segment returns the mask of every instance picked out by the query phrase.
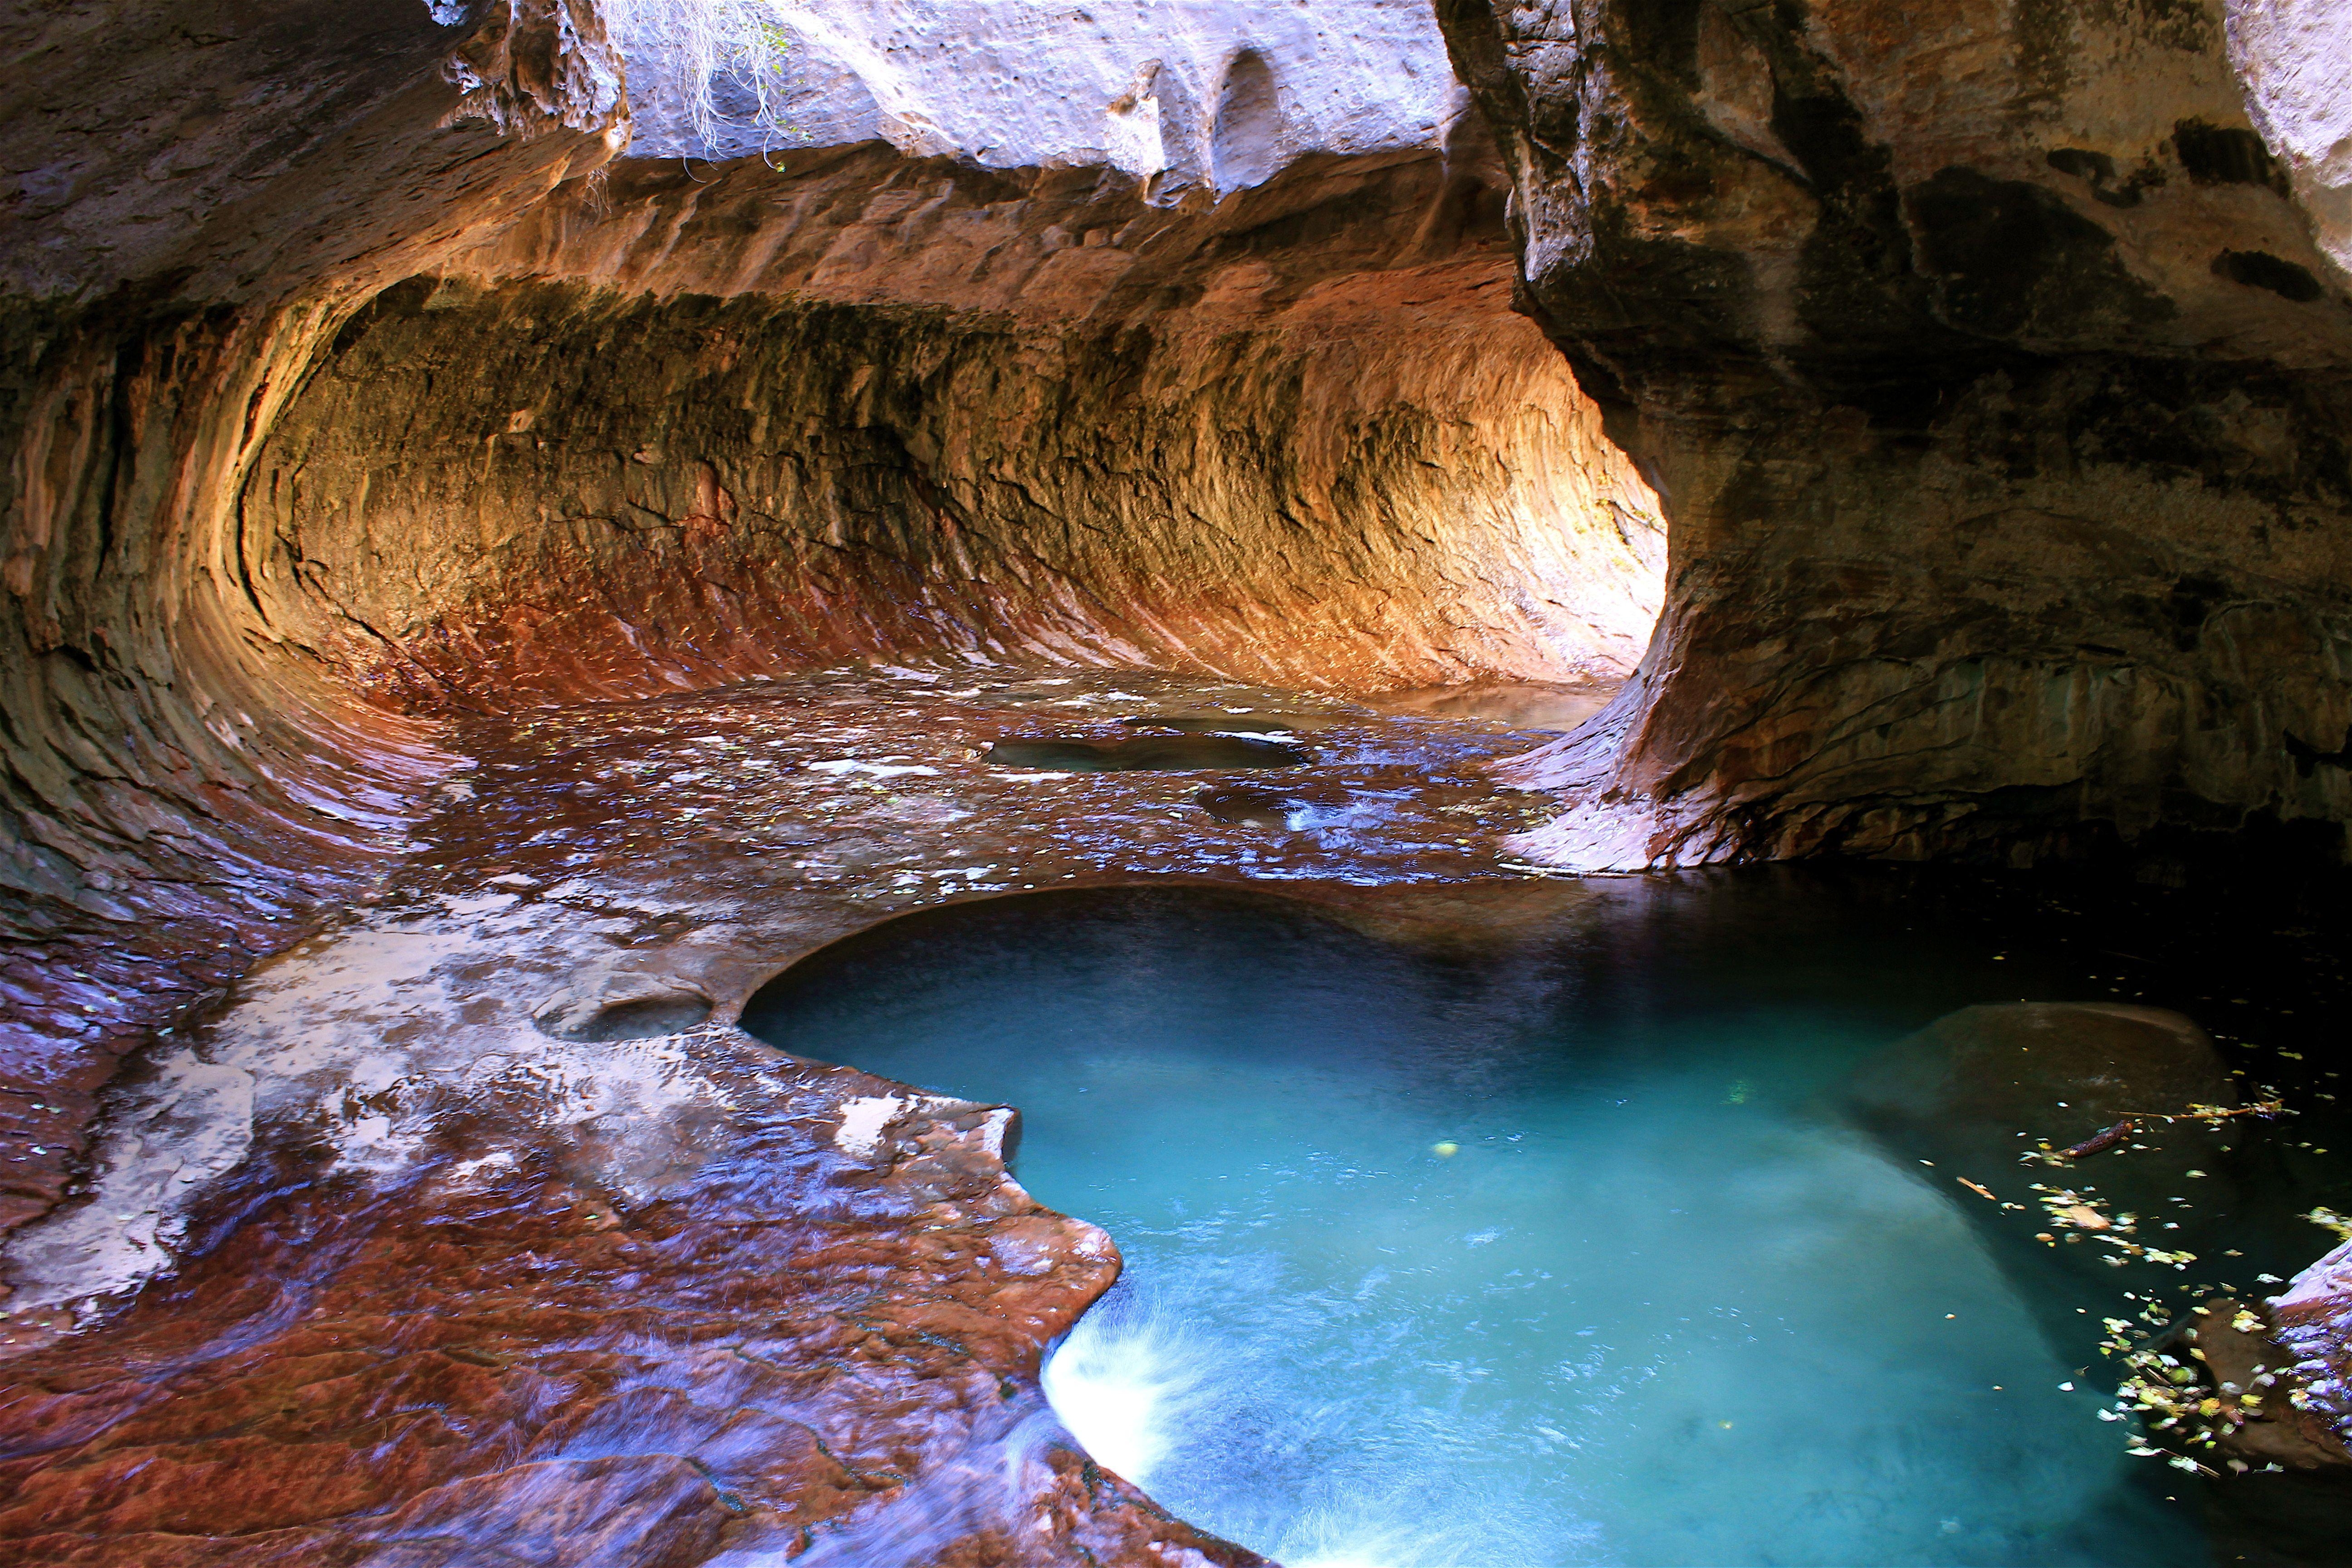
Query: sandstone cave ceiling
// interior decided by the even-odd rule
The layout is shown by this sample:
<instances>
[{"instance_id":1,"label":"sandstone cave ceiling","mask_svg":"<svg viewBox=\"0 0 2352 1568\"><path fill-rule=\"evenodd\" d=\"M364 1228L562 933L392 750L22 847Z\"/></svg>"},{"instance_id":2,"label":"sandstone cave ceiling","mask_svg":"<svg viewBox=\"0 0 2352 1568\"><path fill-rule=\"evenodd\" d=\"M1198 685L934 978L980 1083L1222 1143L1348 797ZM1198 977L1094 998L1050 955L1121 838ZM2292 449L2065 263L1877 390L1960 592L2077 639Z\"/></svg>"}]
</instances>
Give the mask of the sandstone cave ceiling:
<instances>
[{"instance_id":1,"label":"sandstone cave ceiling","mask_svg":"<svg viewBox=\"0 0 2352 1568\"><path fill-rule=\"evenodd\" d=\"M35 1226L14 1276L27 1303L122 1157L119 1097L208 1017L274 1040L271 1008L326 1007L353 1041L405 1027L379 980L247 979L429 870L438 898L566 885L550 844L593 863L617 768L499 818L488 757L528 795L553 758L673 743L684 713L739 738L770 723L740 693L791 688L788 729L862 702L881 767L919 783L932 742L984 763L990 733L955 703L1103 700L1181 736L1286 692L1276 750L1339 728L1367 761L1346 778L1135 784L1154 812L1199 807L1197 843L1138 808L1062 830L996 784L986 833L920 801L846 839L793 816L813 878L959 878L799 913L731 946L697 909L741 895L707 868L646 870L621 939L561 922L510 936L530 983L482 1002L493 961L445 931L412 962L457 975L413 1048L442 1073L466 1033L683 1005L719 1031L777 964L912 900L1141 873L1248 881L1264 823L1318 824L1297 877L1478 881L1465 927L1507 932L1544 879L1814 858L2115 870L2161 886L2226 869L2319 876L2340 865L2352 809L2352 14L2330 0L1959 5L1927 16L1885 4L1182 6L699 6L656 0L363 0L350 5L53 0L0 21L10 153L0 196L0 437L10 452L0 538L8 1150L0 1227ZM884 1253L935 1200L972 1237L1027 1235L1059 1261L1015 1305L966 1268L953 1287L996 1348L943 1373L961 1415L900 1410L897 1453L939 1475L1000 1363L1017 1373L1108 1283L1085 1228L1005 1192L991 1121L966 1107L898 1128L910 1162L872 1188ZM434 1521L504 1507L486 1446L375 1479L336 1507L213 1521L152 1560L277 1530L292 1562L459 1538ZM33 1446L11 1461L43 1500L6 1539L61 1529L95 1562L148 1530L92 1449ZM1055 1547L1148 1562L1151 1503L1066 1466L1040 1483ZM72 1381L186 1353L194 1320L161 1310L133 1340L32 1337ZM257 1311L239 1281L289 1271L291 1242L239 1232L205 1267L202 1312ZM657 1134L540 1180L624 1187L694 1142L667 1110ZM1459 692L1569 704L1570 722L1413 730ZM301 1155L288 1142L184 1184L290 1205ZM782 804L749 789L628 846L632 858ZM809 1128L879 1088L829 1068L786 1097ZM692 1471L614 1482L640 1508L703 1516ZM250 1126L314 1115L294 1073L257 1070ZM804 1454L774 1473L847 1518L855 1485ZM416 1261L320 1277L346 1317L379 1278L430 1289ZM170 1195L142 1249L230 1233ZM803 1348L856 1337L822 1301L779 1296L772 1310L825 1323ZM890 1265L916 1281L956 1273L910 1242ZM1376 800L1418 836L1353 839ZM391 1225L337 1231L363 1251L413 1241ZM677 1537L686 1563L725 1532L708 1519ZM346 1041L327 1075L379 1070ZM987 879L977 843L1029 879ZM709 1069L743 1094L749 1056Z\"/></svg>"}]
</instances>

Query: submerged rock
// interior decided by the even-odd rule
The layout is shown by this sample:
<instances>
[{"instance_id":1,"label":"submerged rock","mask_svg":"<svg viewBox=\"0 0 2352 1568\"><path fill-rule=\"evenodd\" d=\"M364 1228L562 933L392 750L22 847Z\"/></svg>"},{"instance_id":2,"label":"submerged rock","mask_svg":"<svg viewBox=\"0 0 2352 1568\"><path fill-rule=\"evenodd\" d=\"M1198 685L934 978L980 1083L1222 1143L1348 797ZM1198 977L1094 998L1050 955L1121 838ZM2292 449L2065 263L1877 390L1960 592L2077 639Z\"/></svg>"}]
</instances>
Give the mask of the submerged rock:
<instances>
[{"instance_id":1,"label":"submerged rock","mask_svg":"<svg viewBox=\"0 0 2352 1568\"><path fill-rule=\"evenodd\" d=\"M2120 1005L2023 1003L1972 1006L1947 1016L1886 1050L1854 1078L1852 1099L1871 1121L1958 1149L1978 1144L2002 1152L2012 1165L2023 1146L2065 1148L2090 1139L2126 1118L2180 1114L2194 1105L2236 1106L2238 1092L2212 1039L2194 1021L2168 1010Z\"/></svg>"},{"instance_id":2,"label":"submerged rock","mask_svg":"<svg viewBox=\"0 0 2352 1568\"><path fill-rule=\"evenodd\" d=\"M1329 728L1334 721L1330 716L1288 712L1187 712L1143 714L1120 721L1127 727L1141 730L1169 730L1186 734L1262 736L1310 732Z\"/></svg>"},{"instance_id":3,"label":"submerged rock","mask_svg":"<svg viewBox=\"0 0 2352 1568\"><path fill-rule=\"evenodd\" d=\"M1277 768L1302 765L1312 760L1304 750L1277 742L1236 735L1213 734L1168 737L1148 736L1108 742L1073 740L1000 741L987 749L986 759L997 766L1086 773L1137 771L1200 771L1237 768Z\"/></svg>"},{"instance_id":4,"label":"submerged rock","mask_svg":"<svg viewBox=\"0 0 2352 1568\"><path fill-rule=\"evenodd\" d=\"M2192 1107L2235 1108L2239 1093L2210 1037L2190 1019L2167 1010L2119 1005L2027 1003L1973 1006L1953 1013L1889 1047L1856 1074L1848 1089L1848 1105L1860 1121L1902 1155L1928 1162L1941 1186L1966 1181L2000 1201L2041 1207L2058 1252L2074 1262L2149 1261L2150 1249L2171 1258L2218 1245L2214 1226L2236 1190L2224 1157L2234 1142L2233 1122L2191 1119ZM2061 1152L2087 1143L2099 1151L2069 1159Z\"/></svg>"}]
</instances>

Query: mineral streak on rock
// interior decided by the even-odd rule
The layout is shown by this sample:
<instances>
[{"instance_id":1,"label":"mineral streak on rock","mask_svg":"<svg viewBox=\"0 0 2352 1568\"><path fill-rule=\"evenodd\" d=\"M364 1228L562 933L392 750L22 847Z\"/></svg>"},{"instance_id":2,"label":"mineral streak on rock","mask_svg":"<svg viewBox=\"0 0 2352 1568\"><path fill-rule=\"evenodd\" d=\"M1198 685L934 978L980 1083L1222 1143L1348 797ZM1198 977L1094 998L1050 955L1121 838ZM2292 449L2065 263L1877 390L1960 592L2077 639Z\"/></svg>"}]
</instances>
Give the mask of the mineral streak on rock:
<instances>
[{"instance_id":1,"label":"mineral streak on rock","mask_svg":"<svg viewBox=\"0 0 2352 1568\"><path fill-rule=\"evenodd\" d=\"M2032 860L2153 834L2303 820L2327 858L2352 808L2346 512L2352 500L2352 308L2327 247L2342 246L2339 124L2341 6L2240 4L2113 7L1844 3L1792 7L1600 0L1543 8L1445 0L1438 6L1457 68L1490 118L1511 169L1526 301L1659 487L1672 525L1670 602L1642 671L1604 720L1522 763L1517 776L1562 792L1572 808L1523 847L1565 866L1623 868L1827 851Z\"/></svg>"}]
</instances>

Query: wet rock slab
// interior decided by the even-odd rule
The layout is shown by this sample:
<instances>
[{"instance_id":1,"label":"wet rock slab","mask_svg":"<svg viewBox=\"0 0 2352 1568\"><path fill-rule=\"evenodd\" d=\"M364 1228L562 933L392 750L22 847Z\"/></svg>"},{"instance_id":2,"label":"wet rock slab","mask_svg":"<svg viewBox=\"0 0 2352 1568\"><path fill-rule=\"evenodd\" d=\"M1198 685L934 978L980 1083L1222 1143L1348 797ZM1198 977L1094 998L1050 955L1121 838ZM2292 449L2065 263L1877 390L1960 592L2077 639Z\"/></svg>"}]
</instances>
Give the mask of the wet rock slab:
<instances>
[{"instance_id":1,"label":"wet rock slab","mask_svg":"<svg viewBox=\"0 0 2352 1568\"><path fill-rule=\"evenodd\" d=\"M520 1092L444 1122L400 1175L373 1180L289 1149L247 1163L232 1177L236 1214L215 1243L95 1340L65 1340L12 1363L5 1407L13 1451L0 1469L0 1536L29 1563L695 1563L762 1552L810 1562L1027 1562L1040 1535L1106 1560L1146 1561L1153 1541L1234 1564L1255 1559L1170 1522L1071 1449L1035 1391L1039 1352L1116 1273L1116 1252L1094 1227L1044 1212L1004 1178L998 1152L1008 1111L918 1097L855 1073L780 1061L721 1034L678 1043L674 1080L699 1092L656 1125L607 1126L572 1144Z\"/></svg>"},{"instance_id":2,"label":"wet rock slab","mask_svg":"<svg viewBox=\"0 0 2352 1568\"><path fill-rule=\"evenodd\" d=\"M979 749L1040 706L1092 742L1223 741L1147 732L1165 714L1300 706L1254 689L1123 674L974 677L847 669L695 697L552 710L460 732L469 757L377 897L244 978L226 1009L149 1050L91 1145L91 1190L22 1234L7 1256L13 1314L0 1329L0 1553L47 1563L1249 1563L1249 1553L1186 1529L1073 1448L1036 1388L1040 1354L1117 1274L1117 1252L1097 1230L1039 1209L1003 1173L1010 1114L781 1056L732 1027L742 997L793 957L889 914L969 895L1154 877L1512 887L1490 839L1536 804L1496 788L1482 765L1524 739L1446 721L1390 719L1331 700L1317 705L1318 785L1383 800L1379 821L1276 837L1197 809L1198 773L1135 772L1030 779L986 764Z\"/></svg>"}]
</instances>

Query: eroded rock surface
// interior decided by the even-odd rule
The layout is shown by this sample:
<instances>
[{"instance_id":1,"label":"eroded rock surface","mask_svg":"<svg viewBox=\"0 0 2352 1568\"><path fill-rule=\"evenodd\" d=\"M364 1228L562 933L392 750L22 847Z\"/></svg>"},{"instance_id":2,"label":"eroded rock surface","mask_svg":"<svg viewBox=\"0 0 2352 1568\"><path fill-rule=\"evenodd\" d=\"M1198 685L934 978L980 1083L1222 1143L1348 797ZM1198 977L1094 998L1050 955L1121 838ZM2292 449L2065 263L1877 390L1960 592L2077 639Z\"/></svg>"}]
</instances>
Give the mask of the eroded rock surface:
<instances>
[{"instance_id":1,"label":"eroded rock surface","mask_svg":"<svg viewBox=\"0 0 2352 1568\"><path fill-rule=\"evenodd\" d=\"M1078 172L982 174L868 148L800 158L781 176L754 159L709 174L645 164L611 176L601 218L578 196L462 259L468 271L388 290L346 325L269 439L245 489L246 568L280 626L389 695L426 703L701 682L853 653L1177 666L1307 688L1414 686L1485 672L1556 681L1629 670L1654 618L1658 558L1654 505L1549 346L1511 315L1497 191L1437 155L1300 167L1204 215L1152 208L1128 181Z\"/></svg>"},{"instance_id":2,"label":"eroded rock surface","mask_svg":"<svg viewBox=\"0 0 2352 1568\"><path fill-rule=\"evenodd\" d=\"M0 21L12 153L0 205L0 643L3 1229L90 1189L22 1244L17 1325L187 1261L102 1335L13 1338L9 1538L46 1562L718 1561L1241 1563L1061 1447L1034 1395L1035 1354L1109 1276L1098 1238L1028 1204L996 1163L990 1112L766 1055L726 1029L626 1039L628 1008L739 1000L757 965L917 901L1102 875L1492 878L1528 803L1471 770L1529 739L1434 721L1401 732L1331 708L1318 785L1212 816L1193 777L1011 778L925 749L1068 729L987 710L1066 701L1045 666L1160 664L1328 692L1503 678L1605 683L1633 662L1658 598L1657 505L1544 336L1616 415L1675 508L1675 609L1612 720L1524 771L1591 807L1531 844L1558 860L1626 866L1754 852L2044 847L2078 826L2342 818L2352 702L2337 682L2346 328L2311 11L2009 13L1591 6L1447 19L1505 158L1439 78L1414 5L1219 12L1129 62L1135 30L1056 9L995 7L971 71L940 65L941 8L809 7L808 143L721 161L618 161L642 97L649 153L701 132L630 86L616 11L575 0L211 6L63 0ZM839 792L811 811L727 772L777 758L545 703L703 689L844 658L1038 677L1028 699L948 685L900 731L793 762ZM509 743L441 727L547 723L507 792L460 764ZM1096 727L1209 699L1134 681ZM143 1044L103 1138L97 1094ZM815 711L792 712L797 747L843 740ZM1507 310L1516 247L1541 331ZM660 778L667 814L621 810ZM1047 58L1083 91L1023 80Z\"/></svg>"},{"instance_id":3,"label":"eroded rock surface","mask_svg":"<svg viewBox=\"0 0 2352 1568\"><path fill-rule=\"evenodd\" d=\"M11 946L0 1035L0 1094L10 1145L0 1184L0 1227L20 1223L53 1204L84 1152L94 1093L146 1030L183 1024L257 955L282 946L322 901L355 893L399 842L420 790L452 762L421 725L355 701L347 685L273 633L237 570L236 494L257 441L342 313L480 223L499 225L566 178L585 178L625 140L616 97L567 97L577 74L533 75L574 20L563 5L486 10L476 25L446 25L407 0L379 0L327 15L310 5L43 5L6 20L0 95L11 117L10 194L0 206L0 438L11 452L0 510L0 674L6 765L0 773L0 925ZM505 123L549 134L503 137L469 108L443 67L478 42L472 91L505 91Z\"/></svg>"},{"instance_id":4,"label":"eroded rock surface","mask_svg":"<svg viewBox=\"0 0 2352 1568\"><path fill-rule=\"evenodd\" d=\"M0 1321L0 1552L45 1562L744 1563L1248 1564L1255 1557L1177 1524L1072 1447L1037 1391L1040 1354L1116 1277L1118 1254L1098 1230L1041 1210L1003 1172L1012 1111L949 1101L847 1069L781 1058L730 1025L745 996L793 957L892 913L960 897L1131 879L1429 882L1508 887L1492 842L1541 803L1498 790L1482 765L1530 738L1477 721L1389 719L1349 704L1127 671L951 683L932 671L848 669L649 702L572 705L470 722L448 738L469 753L375 901L245 977L226 1011L155 1051L139 1079L118 1086L86 1194L19 1237L7 1256L12 1316ZM1190 802L1202 774L1007 773L978 754L992 738L1042 729L1131 740L1130 719L1213 708L1237 725L1274 705L1315 731L1318 774L1362 802L1349 819L1290 833L1223 823ZM701 1027L600 1027L606 1018L688 1001L719 1012Z\"/></svg>"},{"instance_id":5,"label":"eroded rock surface","mask_svg":"<svg viewBox=\"0 0 2352 1568\"><path fill-rule=\"evenodd\" d=\"M916 157L949 156L990 168L1108 167L1141 183L1154 203L1167 205L1253 186L1308 154L1383 153L1440 146L1467 106L1424 0L1328 0L1312 6L1255 6L1195 0L1178 10L1150 5L1082 9L1021 0L980 6L934 0L881 9L852 0L816 0L777 10L724 4L702 8L728 41L751 46L732 55L681 50L678 8L640 0L606 0L614 35L630 55L635 155L727 157L878 140Z\"/></svg>"},{"instance_id":6,"label":"eroded rock surface","mask_svg":"<svg viewBox=\"0 0 2352 1568\"><path fill-rule=\"evenodd\" d=\"M1181 664L1308 685L1411 685L1472 673L1578 679L1630 666L1657 599L1655 508L1553 355L1509 312L1498 169L1450 87L1356 83L1367 111L1296 104L1273 62L1283 132L1247 182L1150 189L1146 174L1062 142L977 168L869 141L717 166L611 162L631 135L620 59L601 12L580 3L197 9L88 2L43 7L6 25L16 180L0 223L8 291L0 426L12 454L0 555L7 973L0 1041L13 1133L0 1223L40 1214L65 1187L115 1058L374 873L453 759L415 713L715 684L852 654Z\"/></svg>"},{"instance_id":7,"label":"eroded rock surface","mask_svg":"<svg viewBox=\"0 0 2352 1568\"><path fill-rule=\"evenodd\" d=\"M1256 1562L1167 1519L1071 1448L1035 1390L1038 1354L1116 1272L1116 1254L1099 1231L1041 1211L1003 1174L997 1146L1011 1112L923 1099L848 1071L780 1063L731 1034L675 1039L636 1064L646 1103L566 1110L552 1062L526 1060L440 1129L457 1140L393 1173L278 1150L243 1163L222 1241L97 1342L65 1341L8 1363L1 1538L26 1561L98 1563L896 1563ZM629 1075L572 1063L578 1092Z\"/></svg>"},{"instance_id":8,"label":"eroded rock surface","mask_svg":"<svg viewBox=\"0 0 2352 1568\"><path fill-rule=\"evenodd\" d=\"M498 793L469 783L447 716L780 677L849 653L925 668L1174 663L1326 689L1484 676L1612 677L1632 663L1657 595L1655 509L1540 336L1512 317L1498 168L1441 74L1412 89L1328 69L1311 103L1280 52L1230 51L1209 33L1126 64L1129 100L1082 111L1157 128L1095 158L1051 126L1031 150L851 132L790 159L613 164L631 136L623 27L587 0L206 7L79 2L8 20L0 433L11 454L0 536L1 829L8 1016L0 1022L1 1228L59 1210L14 1254L7 1539L42 1561L806 1561L1241 1563L1068 1452L1035 1394L1036 1354L1110 1277L1110 1254L1007 1184L971 1108L917 1107L894 1087L788 1065L724 1030L641 1037L743 980L733 965L839 932L864 899L940 899L1016 868L932 842L982 837L973 803L900 784L856 811L746 823L758 790L727 789L726 864L777 850L783 880L836 904L706 967L644 963L641 951L706 922L643 887L606 902L551 864L564 827L506 818L422 919L389 867ZM1418 808L1365 757L1362 814L1270 845L1269 864L1494 863L1491 828L1528 823L1486 778L1449 773ZM1256 858L1265 829L1219 827L1175 775L1116 833L1045 831L1030 875ZM661 879L672 847L615 806L646 780L580 777L575 828L603 822ZM43 1342L94 1281L149 1279L193 1264L101 1334ZM98 1094L141 1043L151 1047L98 1142ZM850 754L844 786L945 772ZM1059 799L1056 781L1008 778L975 790ZM1446 767L1513 744L1479 725Z\"/></svg>"},{"instance_id":9,"label":"eroded rock surface","mask_svg":"<svg viewBox=\"0 0 2352 1568\"><path fill-rule=\"evenodd\" d=\"M2298 1373L2310 1396L2301 1411L2334 1439L2332 1450L2315 1436L2312 1446L2318 1461L2333 1465L2347 1488L2352 1488L2352 1358L2344 1348L2352 1342L2352 1242L2348 1240L2297 1275L2284 1293L2269 1301L2273 1341L2294 1357Z\"/></svg>"}]
</instances>

